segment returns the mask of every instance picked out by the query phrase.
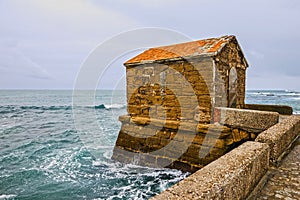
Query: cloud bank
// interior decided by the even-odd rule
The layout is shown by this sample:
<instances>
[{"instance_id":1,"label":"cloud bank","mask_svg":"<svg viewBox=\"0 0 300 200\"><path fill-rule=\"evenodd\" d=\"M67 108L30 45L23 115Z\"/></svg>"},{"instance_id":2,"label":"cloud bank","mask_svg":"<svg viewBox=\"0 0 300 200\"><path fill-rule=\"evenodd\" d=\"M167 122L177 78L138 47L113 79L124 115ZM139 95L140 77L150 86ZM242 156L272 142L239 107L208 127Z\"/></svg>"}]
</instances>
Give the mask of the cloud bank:
<instances>
[{"instance_id":1,"label":"cloud bank","mask_svg":"<svg viewBox=\"0 0 300 200\"><path fill-rule=\"evenodd\" d=\"M9 1L0 1L0 88L5 89L15 88L52 89L72 89L74 81L82 63L92 50L100 43L121 32L137 28L150 27L158 27L172 29L183 33L195 39L199 39L229 34L236 35L250 64L247 74L248 89L288 89L300 91L300 83L295 80L300 80L300 72L297 60L300 56L298 48L300 44L300 2L296 0L237 1L239 0L220 1L186 0L187 1L171 0L160 1L156 0L131 0L113 1L105 0L101 1L91 0L26 0L22 1L11 0ZM116 71L112 72L111 79L107 82L102 84L104 88L113 88L112 82L117 82L121 76L118 72L123 69L122 60L117 62L112 66Z\"/></svg>"}]
</instances>

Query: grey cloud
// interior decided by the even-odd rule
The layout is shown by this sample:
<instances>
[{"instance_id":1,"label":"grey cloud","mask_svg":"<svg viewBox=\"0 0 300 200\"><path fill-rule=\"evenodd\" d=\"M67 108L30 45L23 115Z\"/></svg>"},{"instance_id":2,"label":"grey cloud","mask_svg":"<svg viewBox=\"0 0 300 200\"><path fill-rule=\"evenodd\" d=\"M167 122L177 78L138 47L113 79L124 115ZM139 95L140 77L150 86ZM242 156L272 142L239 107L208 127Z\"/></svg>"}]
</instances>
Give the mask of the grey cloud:
<instances>
[{"instance_id":1,"label":"grey cloud","mask_svg":"<svg viewBox=\"0 0 300 200\"><path fill-rule=\"evenodd\" d=\"M183 33L195 39L219 36L226 34L232 34L236 35L250 64L247 74L248 87L280 87L280 83L273 84L274 80L281 80L283 76L285 81L281 86L287 89L297 87L300 92L300 84L294 81L300 78L300 71L297 60L300 56L298 48L300 44L300 0L278 0L274 1L268 0L263 1L259 0L248 1L232 0L225 1L213 0L188 0L184 1L174 0L145 0L141 1L135 0L110 1L82 0L31 0L21 1L13 0L11 1L0 1L0 23L1 27L0 40L6 40L6 44L1 44L3 54L0 60L0 69L8 75L8 70L14 70L21 75L38 74L42 77L53 76L55 80L50 80L42 87L57 87L72 88L74 80L81 64L88 55L90 51L103 41L123 31L141 27L156 27L169 28ZM10 61L10 67L3 61L17 55L12 50L15 46L26 55L18 55L18 67L11 65L14 61ZM26 71L20 67L21 61L23 65L28 65ZM124 67L115 65L116 71ZM125 40L124 45L128 45ZM68 73L68 77L63 76ZM21 77L18 81L23 81Z\"/></svg>"}]
</instances>

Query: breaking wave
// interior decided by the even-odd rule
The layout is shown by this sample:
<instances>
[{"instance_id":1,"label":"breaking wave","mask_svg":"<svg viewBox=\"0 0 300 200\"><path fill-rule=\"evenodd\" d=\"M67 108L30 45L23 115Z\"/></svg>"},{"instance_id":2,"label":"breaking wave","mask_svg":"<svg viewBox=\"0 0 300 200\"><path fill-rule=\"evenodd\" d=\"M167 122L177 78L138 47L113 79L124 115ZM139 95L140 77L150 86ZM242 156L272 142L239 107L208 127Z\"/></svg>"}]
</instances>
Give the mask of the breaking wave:
<instances>
[{"instance_id":1,"label":"breaking wave","mask_svg":"<svg viewBox=\"0 0 300 200\"><path fill-rule=\"evenodd\" d=\"M17 196L16 195L10 194L6 195L8 194L4 194L0 195L0 200L6 200L13 199Z\"/></svg>"},{"instance_id":2,"label":"breaking wave","mask_svg":"<svg viewBox=\"0 0 300 200\"><path fill-rule=\"evenodd\" d=\"M109 105L101 104L94 107L97 109L122 109L126 107L126 105L122 104L113 104Z\"/></svg>"},{"instance_id":3,"label":"breaking wave","mask_svg":"<svg viewBox=\"0 0 300 200\"><path fill-rule=\"evenodd\" d=\"M8 106L0 106L0 114L4 114L25 110L23 111L30 110L51 111L64 110L72 110L73 108L73 107L68 105L64 106L16 106L10 105ZM92 106L84 106L80 108L95 109L104 109L108 110L113 109L121 109L126 108L126 105L122 104L98 104L100 105Z\"/></svg>"}]
</instances>

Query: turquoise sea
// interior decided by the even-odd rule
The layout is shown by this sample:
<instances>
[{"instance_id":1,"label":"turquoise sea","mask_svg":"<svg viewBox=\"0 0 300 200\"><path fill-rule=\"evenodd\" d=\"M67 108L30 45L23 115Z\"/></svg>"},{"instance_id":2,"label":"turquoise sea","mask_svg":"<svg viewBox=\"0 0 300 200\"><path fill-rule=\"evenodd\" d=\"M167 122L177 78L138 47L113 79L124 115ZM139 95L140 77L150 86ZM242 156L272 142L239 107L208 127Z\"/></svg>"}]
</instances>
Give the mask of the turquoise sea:
<instances>
[{"instance_id":1,"label":"turquoise sea","mask_svg":"<svg viewBox=\"0 0 300 200\"><path fill-rule=\"evenodd\" d=\"M146 199L164 190L190 174L176 170L147 168L133 165L127 165L111 160L112 152L120 127L117 116L126 114L125 91L97 91L95 101L96 107L90 105L79 109L83 112L89 113L93 109L97 118L97 123L87 115L84 122L88 125L84 132L90 140L83 139L82 135L77 130L74 123L72 108L72 91L30 90L0 90L0 199L82 199ZM246 103L282 104L292 106L295 113L300 113L300 92L277 90L279 91L247 91Z\"/></svg>"}]
</instances>

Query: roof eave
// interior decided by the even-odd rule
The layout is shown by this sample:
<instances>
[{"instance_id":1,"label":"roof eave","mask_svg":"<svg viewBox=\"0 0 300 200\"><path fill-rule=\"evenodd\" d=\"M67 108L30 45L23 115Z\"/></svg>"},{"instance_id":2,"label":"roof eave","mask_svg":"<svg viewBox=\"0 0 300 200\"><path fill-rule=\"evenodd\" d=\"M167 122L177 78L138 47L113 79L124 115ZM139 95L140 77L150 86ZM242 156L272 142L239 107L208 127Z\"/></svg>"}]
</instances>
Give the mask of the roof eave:
<instances>
[{"instance_id":1,"label":"roof eave","mask_svg":"<svg viewBox=\"0 0 300 200\"><path fill-rule=\"evenodd\" d=\"M243 52L241 47L237 41L238 50L241 52L242 56L242 59L244 63L246 69L247 68L249 67L249 65Z\"/></svg>"},{"instance_id":2,"label":"roof eave","mask_svg":"<svg viewBox=\"0 0 300 200\"><path fill-rule=\"evenodd\" d=\"M125 62L124 65L126 67L132 67L145 64L157 63L159 64L169 62L183 61L187 61L191 59L200 58L213 57L215 56L217 52L210 52L212 53L207 53L203 54L195 55L188 56L178 57L164 59L154 60L146 60L138 62L129 62L131 63Z\"/></svg>"}]
</instances>

